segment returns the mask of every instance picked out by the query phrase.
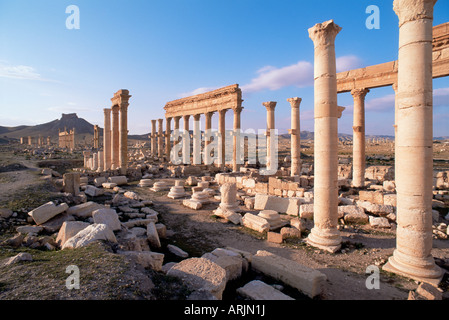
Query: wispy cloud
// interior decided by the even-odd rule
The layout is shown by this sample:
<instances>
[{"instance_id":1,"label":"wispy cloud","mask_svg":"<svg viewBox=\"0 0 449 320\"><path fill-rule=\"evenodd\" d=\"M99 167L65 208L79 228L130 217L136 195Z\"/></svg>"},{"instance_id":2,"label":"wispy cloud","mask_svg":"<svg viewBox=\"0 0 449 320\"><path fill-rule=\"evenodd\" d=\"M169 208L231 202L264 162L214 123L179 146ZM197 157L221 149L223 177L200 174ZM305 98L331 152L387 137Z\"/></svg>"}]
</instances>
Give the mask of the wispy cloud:
<instances>
[{"instance_id":1,"label":"wispy cloud","mask_svg":"<svg viewBox=\"0 0 449 320\"><path fill-rule=\"evenodd\" d=\"M21 80L41 81L50 82L54 82L54 80L47 79L42 77L42 76L34 67L22 65L10 65L4 61L0 61L0 77L5 78Z\"/></svg>"},{"instance_id":2,"label":"wispy cloud","mask_svg":"<svg viewBox=\"0 0 449 320\"><path fill-rule=\"evenodd\" d=\"M196 89L190 92L181 93L179 96L181 97L179 98L184 98L200 94L204 93L218 89L218 87L203 87Z\"/></svg>"},{"instance_id":3,"label":"wispy cloud","mask_svg":"<svg viewBox=\"0 0 449 320\"><path fill-rule=\"evenodd\" d=\"M337 72L349 71L350 70L360 68L362 67L362 60L358 57L354 55L345 55L347 56L343 56L336 59L336 64Z\"/></svg>"},{"instance_id":4,"label":"wispy cloud","mask_svg":"<svg viewBox=\"0 0 449 320\"><path fill-rule=\"evenodd\" d=\"M300 87L305 87L313 85L313 64L306 61L299 61L298 63L284 67L278 68L271 66L265 66L257 71L258 76L252 79L249 84L242 86L242 91L246 93L259 92L257 91L269 90L273 91L278 90L284 87L293 86Z\"/></svg>"}]
</instances>

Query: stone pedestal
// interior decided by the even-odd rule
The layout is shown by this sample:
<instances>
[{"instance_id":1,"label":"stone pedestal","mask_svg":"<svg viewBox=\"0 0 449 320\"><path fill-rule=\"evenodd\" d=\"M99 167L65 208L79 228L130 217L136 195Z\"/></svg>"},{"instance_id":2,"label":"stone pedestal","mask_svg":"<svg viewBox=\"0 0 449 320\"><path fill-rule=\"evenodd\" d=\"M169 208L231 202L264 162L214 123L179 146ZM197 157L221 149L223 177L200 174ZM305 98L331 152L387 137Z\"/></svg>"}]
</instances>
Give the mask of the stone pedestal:
<instances>
[{"instance_id":1,"label":"stone pedestal","mask_svg":"<svg viewBox=\"0 0 449 320\"><path fill-rule=\"evenodd\" d=\"M335 44L335 39L341 28L331 20L317 25L309 30L309 34L314 43L315 51L315 82L314 86L315 96L315 119L314 190L314 226L307 240L308 244L333 253L341 248L341 237L338 228L338 185L338 115L336 69Z\"/></svg>"},{"instance_id":2,"label":"stone pedestal","mask_svg":"<svg viewBox=\"0 0 449 320\"><path fill-rule=\"evenodd\" d=\"M384 270L436 285L442 280L443 272L436 264L431 255L432 245L432 222L433 148L433 100L432 70L433 10L436 0L394 0L394 9L399 18L399 45L397 137L396 174L397 206L397 232L396 249L385 266Z\"/></svg>"},{"instance_id":3,"label":"stone pedestal","mask_svg":"<svg viewBox=\"0 0 449 320\"><path fill-rule=\"evenodd\" d=\"M173 186L170 190L169 194L167 196L170 198L175 199L182 198L186 196L184 185L184 183L182 180L179 180L175 181L175 186Z\"/></svg>"},{"instance_id":4,"label":"stone pedestal","mask_svg":"<svg viewBox=\"0 0 449 320\"><path fill-rule=\"evenodd\" d=\"M159 181L161 182L156 182L154 183L152 188L150 189L155 192L162 191L163 191L167 189L167 184L163 181Z\"/></svg>"}]
</instances>

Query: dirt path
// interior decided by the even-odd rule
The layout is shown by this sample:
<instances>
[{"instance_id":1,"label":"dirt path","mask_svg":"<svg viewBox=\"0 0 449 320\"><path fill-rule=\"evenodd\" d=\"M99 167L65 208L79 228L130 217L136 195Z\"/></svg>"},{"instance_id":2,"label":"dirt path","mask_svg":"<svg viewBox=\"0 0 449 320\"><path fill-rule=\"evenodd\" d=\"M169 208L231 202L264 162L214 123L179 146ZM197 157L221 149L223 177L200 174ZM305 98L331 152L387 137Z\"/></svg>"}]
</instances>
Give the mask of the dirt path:
<instances>
[{"instance_id":1,"label":"dirt path","mask_svg":"<svg viewBox=\"0 0 449 320\"><path fill-rule=\"evenodd\" d=\"M323 298L327 300L380 300L407 299L409 291L417 288L417 282L380 271L381 282L379 290L368 290L365 283L370 274L366 274L366 268L371 265L383 265L392 254L395 247L395 232L374 232L368 228L353 229L349 228L342 230L343 242L349 252L344 253L330 254L299 243L276 244L267 242L262 236L247 229L212 217L212 210L216 208L219 202L206 206L201 210L196 211L185 207L181 204L181 200L173 200L160 193L156 194L140 188L134 188L142 197L152 199L155 204L155 210L160 211L161 220L169 229L175 232L175 239L179 246L187 251L193 256L199 256L218 247L231 247L255 254L259 250L266 250L278 255L310 267L315 268L327 275L328 279L325 288ZM434 257L449 258L449 241L435 241L433 253ZM288 219L287 215L282 218Z\"/></svg>"}]
</instances>

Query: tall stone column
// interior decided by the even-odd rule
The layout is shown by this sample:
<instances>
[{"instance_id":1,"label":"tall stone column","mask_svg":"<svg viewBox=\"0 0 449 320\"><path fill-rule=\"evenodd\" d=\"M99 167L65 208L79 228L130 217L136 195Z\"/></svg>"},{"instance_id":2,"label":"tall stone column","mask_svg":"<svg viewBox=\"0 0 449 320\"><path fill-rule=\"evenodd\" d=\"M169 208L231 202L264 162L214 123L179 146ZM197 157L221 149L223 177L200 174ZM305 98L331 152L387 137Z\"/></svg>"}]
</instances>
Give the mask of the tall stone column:
<instances>
[{"instance_id":1,"label":"tall stone column","mask_svg":"<svg viewBox=\"0 0 449 320\"><path fill-rule=\"evenodd\" d=\"M120 171L122 175L126 175L127 170L128 166L128 116L127 118L129 104L125 101L120 104Z\"/></svg>"},{"instance_id":2,"label":"tall stone column","mask_svg":"<svg viewBox=\"0 0 449 320\"><path fill-rule=\"evenodd\" d=\"M168 162L170 158L171 148L171 143L170 139L171 131L171 122L172 118L166 118L166 122L165 139L165 157Z\"/></svg>"},{"instance_id":3,"label":"tall stone column","mask_svg":"<svg viewBox=\"0 0 449 320\"><path fill-rule=\"evenodd\" d=\"M291 105L292 110L291 111L291 130L289 130L291 135L291 176L299 176L301 173L301 151L300 128L300 104L303 99L296 97L288 99L288 101Z\"/></svg>"},{"instance_id":4,"label":"tall stone column","mask_svg":"<svg viewBox=\"0 0 449 320\"><path fill-rule=\"evenodd\" d=\"M196 114L198 115L194 115L194 119L193 138L193 164L196 165L200 165L201 163L201 139L200 122L201 114Z\"/></svg>"},{"instance_id":5,"label":"tall stone column","mask_svg":"<svg viewBox=\"0 0 449 320\"><path fill-rule=\"evenodd\" d=\"M219 135L218 145L219 153L219 165L222 171L225 167L226 157L226 132L225 121L227 109L223 109L218 111L219 115L219 129L218 127Z\"/></svg>"},{"instance_id":6,"label":"tall stone column","mask_svg":"<svg viewBox=\"0 0 449 320\"><path fill-rule=\"evenodd\" d=\"M112 115L111 138L111 168L113 169L117 169L120 165L119 151L120 149L120 138L119 119L119 115L120 109L118 105L113 105L111 109L112 109Z\"/></svg>"},{"instance_id":7,"label":"tall stone column","mask_svg":"<svg viewBox=\"0 0 449 320\"><path fill-rule=\"evenodd\" d=\"M277 102L269 101L271 102L264 102L263 104L265 107L267 111L267 129L266 133L267 141L266 145L267 149L267 158L266 162L267 170L271 171L275 169L272 166L273 160L273 156L278 156L273 154L272 153L272 139L276 138L271 134L274 134L275 126L275 108L277 104Z\"/></svg>"},{"instance_id":8,"label":"tall stone column","mask_svg":"<svg viewBox=\"0 0 449 320\"><path fill-rule=\"evenodd\" d=\"M164 156L164 142L163 125L163 119L158 119L158 156L159 158L163 158Z\"/></svg>"},{"instance_id":9,"label":"tall stone column","mask_svg":"<svg viewBox=\"0 0 449 320\"><path fill-rule=\"evenodd\" d=\"M184 127L183 140L182 152L183 156L183 164L190 164L190 127L189 123L190 119L190 115L184 115L183 118Z\"/></svg>"},{"instance_id":10,"label":"tall stone column","mask_svg":"<svg viewBox=\"0 0 449 320\"><path fill-rule=\"evenodd\" d=\"M104 165L104 169L107 170L111 169L111 115L111 109L104 108L104 124L103 139L103 143Z\"/></svg>"},{"instance_id":11,"label":"tall stone column","mask_svg":"<svg viewBox=\"0 0 449 320\"><path fill-rule=\"evenodd\" d=\"M315 65L314 69L315 77L314 90L315 102L314 173L314 226L307 240L310 245L332 252L339 250L341 246L341 236L337 228L338 222L338 121L337 91L335 45L335 38L342 29L331 20L309 28L309 36L314 41L315 55Z\"/></svg>"},{"instance_id":12,"label":"tall stone column","mask_svg":"<svg viewBox=\"0 0 449 320\"><path fill-rule=\"evenodd\" d=\"M397 83L394 83L392 87L395 92L395 122L393 127L394 127L395 133L394 152L395 156L395 160L396 162L397 149L396 151L397 141L397 132L398 124L397 126L398 120L398 112L399 114L398 107L398 87ZM396 176L396 172L395 170L395 174ZM396 181L396 178L395 179Z\"/></svg>"},{"instance_id":13,"label":"tall stone column","mask_svg":"<svg viewBox=\"0 0 449 320\"><path fill-rule=\"evenodd\" d=\"M157 124L157 120L151 120L151 153L153 157L157 155L157 130L156 126Z\"/></svg>"},{"instance_id":14,"label":"tall stone column","mask_svg":"<svg viewBox=\"0 0 449 320\"><path fill-rule=\"evenodd\" d=\"M438 284L443 276L442 270L437 266L431 255L432 246L433 150L433 95L432 70L433 10L436 0L394 0L394 9L399 18L398 100L396 174L397 204L397 229L396 248L392 256L384 267L386 271L392 272L421 281Z\"/></svg>"},{"instance_id":15,"label":"tall stone column","mask_svg":"<svg viewBox=\"0 0 449 320\"><path fill-rule=\"evenodd\" d=\"M366 165L365 144L365 99L366 95L369 91L369 89L355 89L351 91L354 100L353 123L353 187L364 187L365 183L365 169Z\"/></svg>"},{"instance_id":16,"label":"tall stone column","mask_svg":"<svg viewBox=\"0 0 449 320\"><path fill-rule=\"evenodd\" d=\"M212 129L212 117L214 113L215 112L209 112L205 114L205 132L206 136L205 141L205 146L209 145L211 143Z\"/></svg>"},{"instance_id":17,"label":"tall stone column","mask_svg":"<svg viewBox=\"0 0 449 320\"><path fill-rule=\"evenodd\" d=\"M243 107L238 107L233 109L234 115L234 120L233 127L234 131L233 136L233 172L239 172L241 164L240 162L241 160L241 113L243 109Z\"/></svg>"},{"instance_id":18,"label":"tall stone column","mask_svg":"<svg viewBox=\"0 0 449 320\"><path fill-rule=\"evenodd\" d=\"M94 125L94 133L93 148L98 150L99 148L99 127L98 125Z\"/></svg>"},{"instance_id":19,"label":"tall stone column","mask_svg":"<svg viewBox=\"0 0 449 320\"><path fill-rule=\"evenodd\" d=\"M174 116L174 135L173 148L172 152L177 152L174 150L176 150L180 151L176 148L179 143L180 129L180 121L181 117L180 116L176 116L175 118ZM178 159L178 155L176 153L176 156L172 159L170 160L177 159ZM172 160L171 162L173 162Z\"/></svg>"}]
</instances>

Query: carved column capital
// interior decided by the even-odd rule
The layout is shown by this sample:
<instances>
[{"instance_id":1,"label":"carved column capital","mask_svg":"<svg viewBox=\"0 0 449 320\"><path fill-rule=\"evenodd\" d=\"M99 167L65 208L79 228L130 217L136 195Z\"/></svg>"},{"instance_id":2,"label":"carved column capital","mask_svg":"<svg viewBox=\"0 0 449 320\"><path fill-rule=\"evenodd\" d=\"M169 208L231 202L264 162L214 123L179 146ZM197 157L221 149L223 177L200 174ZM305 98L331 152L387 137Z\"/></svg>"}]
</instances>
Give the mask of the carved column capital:
<instances>
[{"instance_id":1,"label":"carved column capital","mask_svg":"<svg viewBox=\"0 0 449 320\"><path fill-rule=\"evenodd\" d=\"M359 89L355 89L351 90L351 95L352 95L354 99L359 98L364 100L368 92L369 94L370 90L366 88L361 88Z\"/></svg>"},{"instance_id":2,"label":"carved column capital","mask_svg":"<svg viewBox=\"0 0 449 320\"><path fill-rule=\"evenodd\" d=\"M314 43L315 47L333 45L336 37L338 33L343 29L335 23L332 19L323 23L319 23L314 26L308 30L310 37Z\"/></svg>"},{"instance_id":3,"label":"carved column capital","mask_svg":"<svg viewBox=\"0 0 449 320\"><path fill-rule=\"evenodd\" d=\"M399 19L399 26L401 26L405 23L412 21L426 19L433 19L433 10L435 3L436 5L437 0L395 0L393 3L393 8Z\"/></svg>"},{"instance_id":4,"label":"carved column capital","mask_svg":"<svg viewBox=\"0 0 449 320\"><path fill-rule=\"evenodd\" d=\"M263 104L267 110L268 111L274 111L275 108L277 104L277 102L269 101L271 102L264 102Z\"/></svg>"},{"instance_id":5,"label":"carved column capital","mask_svg":"<svg viewBox=\"0 0 449 320\"><path fill-rule=\"evenodd\" d=\"M286 100L290 103L290 104L292 108L299 108L302 101L302 99L298 97L293 97L295 98L290 98Z\"/></svg>"}]
</instances>

